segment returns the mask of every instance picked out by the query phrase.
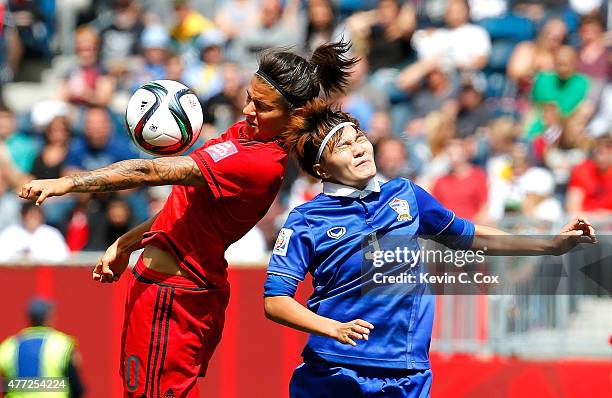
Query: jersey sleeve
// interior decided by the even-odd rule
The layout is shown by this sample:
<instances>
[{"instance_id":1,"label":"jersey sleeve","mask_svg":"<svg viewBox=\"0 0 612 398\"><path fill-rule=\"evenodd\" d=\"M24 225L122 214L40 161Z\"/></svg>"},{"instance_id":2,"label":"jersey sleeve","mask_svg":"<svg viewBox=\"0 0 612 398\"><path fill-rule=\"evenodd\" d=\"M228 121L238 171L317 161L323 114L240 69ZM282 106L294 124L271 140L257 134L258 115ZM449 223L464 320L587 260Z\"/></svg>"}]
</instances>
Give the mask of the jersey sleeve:
<instances>
[{"instance_id":1,"label":"jersey sleeve","mask_svg":"<svg viewBox=\"0 0 612 398\"><path fill-rule=\"evenodd\" d=\"M454 213L445 207L436 199L430 194L418 185L411 183L416 200L418 208L420 222L418 232L421 235L428 235L433 236L441 234L451 223L455 217Z\"/></svg>"},{"instance_id":2,"label":"jersey sleeve","mask_svg":"<svg viewBox=\"0 0 612 398\"><path fill-rule=\"evenodd\" d=\"M468 220L457 217L452 211L444 207L440 202L418 185L411 183L416 198L419 214L419 218L420 222L418 230L418 235L433 236L438 236L442 237L442 243L454 249L467 249L471 247L473 240L475 228L473 223Z\"/></svg>"},{"instance_id":3,"label":"jersey sleeve","mask_svg":"<svg viewBox=\"0 0 612 398\"><path fill-rule=\"evenodd\" d=\"M297 287L297 283L303 280L314 256L314 241L311 235L309 226L301 213L294 209L289 215L285 224L280 231L274 246L267 271L268 275L274 275L295 281L295 287ZM278 283L285 283L283 279L273 278L270 283L266 288L265 295L269 295L272 290L279 290Z\"/></svg>"}]
</instances>

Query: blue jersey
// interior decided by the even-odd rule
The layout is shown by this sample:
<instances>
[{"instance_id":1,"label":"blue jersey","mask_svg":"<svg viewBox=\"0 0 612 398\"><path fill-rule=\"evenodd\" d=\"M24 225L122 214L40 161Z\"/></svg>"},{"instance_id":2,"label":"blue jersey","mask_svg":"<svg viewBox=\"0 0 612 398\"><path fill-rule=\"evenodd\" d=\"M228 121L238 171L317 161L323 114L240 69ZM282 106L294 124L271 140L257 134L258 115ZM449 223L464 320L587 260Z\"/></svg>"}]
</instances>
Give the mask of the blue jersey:
<instances>
[{"instance_id":1,"label":"blue jersey","mask_svg":"<svg viewBox=\"0 0 612 398\"><path fill-rule=\"evenodd\" d=\"M407 294L386 291L378 292L372 286L371 270L364 269L364 255L368 244L395 238L405 242L406 247L418 251L417 237L421 235L449 235L457 237L446 242L457 248L471 248L475 226L470 222L458 218L420 187L405 179L397 178L374 188L364 194L348 187L337 189L333 196L325 193L296 208L290 213L275 245L268 269L265 296L293 295L298 284L309 272L313 278L314 291L306 306L319 315L344 322L360 318L375 325L368 341L360 341L357 347L342 344L331 338L311 335L303 354L306 360L315 356L334 363L400 369L426 369L430 367L428 354L434 314L434 296L424 293L425 286L417 285Z\"/></svg>"}]
</instances>

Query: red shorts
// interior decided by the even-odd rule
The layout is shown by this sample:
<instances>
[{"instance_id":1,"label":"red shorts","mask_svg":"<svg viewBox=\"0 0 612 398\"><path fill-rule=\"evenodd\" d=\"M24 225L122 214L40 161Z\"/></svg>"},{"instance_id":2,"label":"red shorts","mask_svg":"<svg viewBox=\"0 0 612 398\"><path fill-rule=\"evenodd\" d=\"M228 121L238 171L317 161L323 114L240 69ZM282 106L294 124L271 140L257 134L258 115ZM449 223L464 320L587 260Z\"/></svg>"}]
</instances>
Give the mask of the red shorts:
<instances>
[{"instance_id":1,"label":"red shorts","mask_svg":"<svg viewBox=\"0 0 612 398\"><path fill-rule=\"evenodd\" d=\"M167 398L178 397L198 397L197 378L205 375L208 362L220 340L224 322L224 315L229 297L229 289L211 289L200 287L188 278L164 274L148 269L139 258L129 277L129 288L126 301L124 327L122 337L122 349L120 373L124 383L125 397Z\"/></svg>"}]
</instances>

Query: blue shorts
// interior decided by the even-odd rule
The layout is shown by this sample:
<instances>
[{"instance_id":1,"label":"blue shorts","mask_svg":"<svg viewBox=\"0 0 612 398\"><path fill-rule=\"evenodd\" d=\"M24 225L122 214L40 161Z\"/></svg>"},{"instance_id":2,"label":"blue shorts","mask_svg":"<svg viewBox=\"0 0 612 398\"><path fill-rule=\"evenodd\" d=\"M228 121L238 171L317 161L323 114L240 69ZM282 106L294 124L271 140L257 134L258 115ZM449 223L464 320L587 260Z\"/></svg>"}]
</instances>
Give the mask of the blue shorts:
<instances>
[{"instance_id":1,"label":"blue shorts","mask_svg":"<svg viewBox=\"0 0 612 398\"><path fill-rule=\"evenodd\" d=\"M408 370L351 366L321 362L306 362L296 368L291 379L289 389L291 398L326 398L347 397L354 398L361 397L409 398L429 398L432 376L431 370Z\"/></svg>"}]
</instances>

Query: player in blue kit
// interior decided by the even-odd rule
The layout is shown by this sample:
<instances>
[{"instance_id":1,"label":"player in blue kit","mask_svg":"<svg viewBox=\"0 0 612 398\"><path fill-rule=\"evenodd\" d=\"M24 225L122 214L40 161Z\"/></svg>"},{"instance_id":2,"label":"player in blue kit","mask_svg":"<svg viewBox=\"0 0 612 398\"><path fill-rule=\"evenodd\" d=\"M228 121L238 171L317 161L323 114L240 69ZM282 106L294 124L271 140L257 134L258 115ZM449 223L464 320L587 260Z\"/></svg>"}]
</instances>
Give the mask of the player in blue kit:
<instances>
[{"instance_id":1,"label":"player in blue kit","mask_svg":"<svg viewBox=\"0 0 612 398\"><path fill-rule=\"evenodd\" d=\"M293 119L288 141L303 170L323 181L323 193L291 211L274 247L265 285L265 312L269 319L311 334L303 353L304 363L295 370L290 385L290 396L294 398L371 397L428 397L432 378L428 354L434 314L434 296L425 292L426 285L417 283L399 290L395 285L375 286L372 267L364 267L364 252L385 248L385 242L401 240L411 253L418 252L417 236L438 236L446 246L457 249L487 249L487 254L561 254L581 242L596 243L594 230L585 218L577 218L563 228L558 236L551 240L519 238L497 239L504 231L477 225L456 216L420 187L406 179L398 178L385 182L377 181L372 146L356 121L346 113L335 110L321 101L314 101ZM293 299L297 287L308 272L313 277L314 292L305 307ZM390 272L400 270L405 264L398 263Z\"/></svg>"}]
</instances>

